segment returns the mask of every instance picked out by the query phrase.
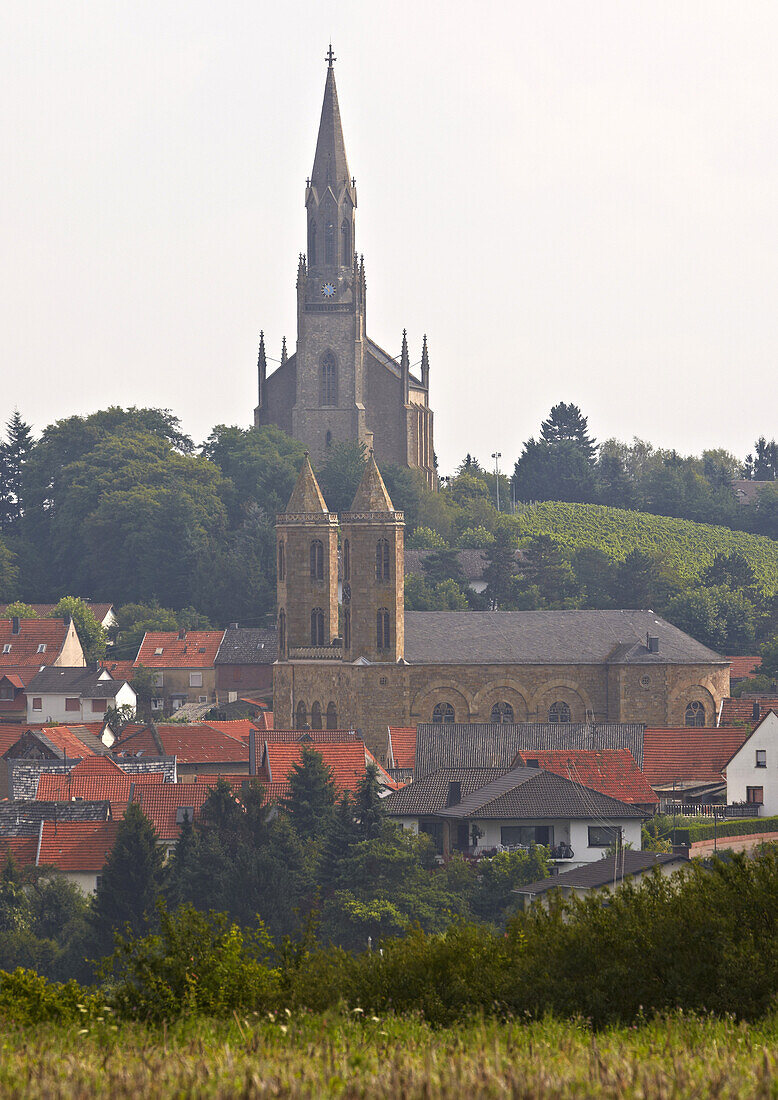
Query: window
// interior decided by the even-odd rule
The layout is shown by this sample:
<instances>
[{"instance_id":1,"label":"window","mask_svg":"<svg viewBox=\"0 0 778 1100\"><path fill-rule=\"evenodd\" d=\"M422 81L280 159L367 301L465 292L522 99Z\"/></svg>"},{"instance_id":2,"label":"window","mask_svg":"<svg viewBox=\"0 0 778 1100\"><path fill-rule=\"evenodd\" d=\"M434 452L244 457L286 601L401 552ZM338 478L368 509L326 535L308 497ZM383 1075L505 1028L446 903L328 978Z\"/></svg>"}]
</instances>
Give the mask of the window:
<instances>
[{"instance_id":1,"label":"window","mask_svg":"<svg viewBox=\"0 0 778 1100\"><path fill-rule=\"evenodd\" d=\"M158 711L163 709L163 699L159 698L151 698L151 707L152 711Z\"/></svg>"},{"instance_id":2,"label":"window","mask_svg":"<svg viewBox=\"0 0 778 1100\"><path fill-rule=\"evenodd\" d=\"M162 687L164 684L164 676L163 672L155 672L152 678L152 682L153 686L158 687Z\"/></svg>"},{"instance_id":3,"label":"window","mask_svg":"<svg viewBox=\"0 0 778 1100\"><path fill-rule=\"evenodd\" d=\"M283 540L280 540L278 546L278 580L285 580L285 548Z\"/></svg>"},{"instance_id":4,"label":"window","mask_svg":"<svg viewBox=\"0 0 778 1100\"><path fill-rule=\"evenodd\" d=\"M588 846L605 848L610 847L620 843L622 831L620 827L594 826L588 827Z\"/></svg>"},{"instance_id":5,"label":"window","mask_svg":"<svg viewBox=\"0 0 778 1100\"><path fill-rule=\"evenodd\" d=\"M205 695L199 695L198 697L198 701L200 704L204 704L208 701L208 697Z\"/></svg>"},{"instance_id":6,"label":"window","mask_svg":"<svg viewBox=\"0 0 778 1100\"><path fill-rule=\"evenodd\" d=\"M549 707L548 718L549 723L555 724L571 722L571 713L569 705L565 702L561 701L557 701Z\"/></svg>"},{"instance_id":7,"label":"window","mask_svg":"<svg viewBox=\"0 0 778 1100\"><path fill-rule=\"evenodd\" d=\"M327 449L331 448L332 444L332 431L328 430L325 437L325 445Z\"/></svg>"},{"instance_id":8,"label":"window","mask_svg":"<svg viewBox=\"0 0 778 1100\"><path fill-rule=\"evenodd\" d=\"M322 357L321 364L321 379L320 402L321 406L336 406L338 401L337 394L337 367L335 357L331 351L326 351Z\"/></svg>"},{"instance_id":9,"label":"window","mask_svg":"<svg viewBox=\"0 0 778 1100\"><path fill-rule=\"evenodd\" d=\"M348 582L351 578L350 549L350 541L346 538L343 545L343 580Z\"/></svg>"},{"instance_id":10,"label":"window","mask_svg":"<svg viewBox=\"0 0 778 1100\"><path fill-rule=\"evenodd\" d=\"M322 714L321 707L318 701L316 701L312 704L311 711L311 717L310 724L312 729L322 729Z\"/></svg>"},{"instance_id":11,"label":"window","mask_svg":"<svg viewBox=\"0 0 778 1100\"><path fill-rule=\"evenodd\" d=\"M390 557L389 544L386 539L381 539L377 541L376 550L376 579L379 581L388 581L390 574Z\"/></svg>"},{"instance_id":12,"label":"window","mask_svg":"<svg viewBox=\"0 0 778 1100\"><path fill-rule=\"evenodd\" d=\"M286 616L285 611L281 610L278 617L279 647L279 655L283 658L286 654Z\"/></svg>"},{"instance_id":13,"label":"window","mask_svg":"<svg viewBox=\"0 0 778 1100\"><path fill-rule=\"evenodd\" d=\"M764 797L764 790L762 786L756 787L749 787L746 788L746 803L763 805Z\"/></svg>"},{"instance_id":14,"label":"window","mask_svg":"<svg viewBox=\"0 0 778 1100\"><path fill-rule=\"evenodd\" d=\"M155 655L162 655L164 650L163 651L163 647L158 647L156 648L155 649Z\"/></svg>"},{"instance_id":15,"label":"window","mask_svg":"<svg viewBox=\"0 0 778 1100\"><path fill-rule=\"evenodd\" d=\"M107 703L106 699L91 699L91 706L92 712L97 713L104 713L106 710Z\"/></svg>"},{"instance_id":16,"label":"window","mask_svg":"<svg viewBox=\"0 0 778 1100\"><path fill-rule=\"evenodd\" d=\"M32 704L32 711L42 711L42 697L33 697Z\"/></svg>"},{"instance_id":17,"label":"window","mask_svg":"<svg viewBox=\"0 0 778 1100\"><path fill-rule=\"evenodd\" d=\"M337 709L334 701L330 701L327 707L326 716L326 728L329 730L337 729L337 723L338 719L337 714Z\"/></svg>"},{"instance_id":18,"label":"window","mask_svg":"<svg viewBox=\"0 0 778 1100\"><path fill-rule=\"evenodd\" d=\"M685 713L685 727L705 727L705 713L703 704L698 701L692 701L687 705Z\"/></svg>"},{"instance_id":19,"label":"window","mask_svg":"<svg viewBox=\"0 0 778 1100\"><path fill-rule=\"evenodd\" d=\"M335 228L333 221L328 221L325 228L325 264L333 266L336 262L336 257L335 253L336 249Z\"/></svg>"},{"instance_id":20,"label":"window","mask_svg":"<svg viewBox=\"0 0 778 1100\"><path fill-rule=\"evenodd\" d=\"M341 235L342 251L341 256L343 265L351 264L351 228L348 221L344 220L341 227Z\"/></svg>"},{"instance_id":21,"label":"window","mask_svg":"<svg viewBox=\"0 0 778 1100\"><path fill-rule=\"evenodd\" d=\"M387 608L380 608L377 612L376 620L377 626L377 648L380 650L389 649L390 645L390 614Z\"/></svg>"},{"instance_id":22,"label":"window","mask_svg":"<svg viewBox=\"0 0 778 1100\"><path fill-rule=\"evenodd\" d=\"M351 611L347 608L344 612L343 624L344 628L344 636L343 634L344 648L348 651L351 647Z\"/></svg>"},{"instance_id":23,"label":"window","mask_svg":"<svg viewBox=\"0 0 778 1100\"><path fill-rule=\"evenodd\" d=\"M301 701L298 704L296 710L296 729L304 729L308 728L307 715L307 709L305 703Z\"/></svg>"},{"instance_id":24,"label":"window","mask_svg":"<svg viewBox=\"0 0 778 1100\"><path fill-rule=\"evenodd\" d=\"M14 689L12 685L8 684L2 684L0 687L0 700L13 700L14 696Z\"/></svg>"},{"instance_id":25,"label":"window","mask_svg":"<svg viewBox=\"0 0 778 1100\"><path fill-rule=\"evenodd\" d=\"M3 654L7 654L11 652L11 648L12 648L10 643L7 643L3 645Z\"/></svg>"},{"instance_id":26,"label":"window","mask_svg":"<svg viewBox=\"0 0 778 1100\"><path fill-rule=\"evenodd\" d=\"M310 547L310 578L315 581L322 581L324 572L323 567L323 545L321 540L312 540Z\"/></svg>"},{"instance_id":27,"label":"window","mask_svg":"<svg viewBox=\"0 0 778 1100\"><path fill-rule=\"evenodd\" d=\"M508 702L498 702L493 705L491 712L490 721L495 724L514 724L514 714L513 707Z\"/></svg>"},{"instance_id":28,"label":"window","mask_svg":"<svg viewBox=\"0 0 778 1100\"><path fill-rule=\"evenodd\" d=\"M308 251L309 261L312 266L316 264L316 245L317 229L315 221L309 221L308 234Z\"/></svg>"},{"instance_id":29,"label":"window","mask_svg":"<svg viewBox=\"0 0 778 1100\"><path fill-rule=\"evenodd\" d=\"M311 613L311 646L322 646L325 644L324 639L324 611L320 608L314 608Z\"/></svg>"},{"instance_id":30,"label":"window","mask_svg":"<svg viewBox=\"0 0 778 1100\"><path fill-rule=\"evenodd\" d=\"M70 712L76 712L80 710L80 698L65 698L65 711Z\"/></svg>"},{"instance_id":31,"label":"window","mask_svg":"<svg viewBox=\"0 0 778 1100\"><path fill-rule=\"evenodd\" d=\"M755 753L755 766L758 768L767 768L766 750L762 749L757 749Z\"/></svg>"},{"instance_id":32,"label":"window","mask_svg":"<svg viewBox=\"0 0 778 1100\"><path fill-rule=\"evenodd\" d=\"M455 719L454 707L449 702L443 702L435 705L433 709L432 718L432 723L454 723Z\"/></svg>"},{"instance_id":33,"label":"window","mask_svg":"<svg viewBox=\"0 0 778 1100\"><path fill-rule=\"evenodd\" d=\"M38 653L45 653L46 649L46 644L42 643L38 645L37 650Z\"/></svg>"},{"instance_id":34,"label":"window","mask_svg":"<svg viewBox=\"0 0 778 1100\"><path fill-rule=\"evenodd\" d=\"M501 845L506 846L520 845L521 846L542 845L550 847L553 845L553 828L548 826L532 825L501 826Z\"/></svg>"},{"instance_id":35,"label":"window","mask_svg":"<svg viewBox=\"0 0 778 1100\"><path fill-rule=\"evenodd\" d=\"M203 676L202 672L193 672L195 671L189 673L189 687L202 687L203 681Z\"/></svg>"}]
</instances>

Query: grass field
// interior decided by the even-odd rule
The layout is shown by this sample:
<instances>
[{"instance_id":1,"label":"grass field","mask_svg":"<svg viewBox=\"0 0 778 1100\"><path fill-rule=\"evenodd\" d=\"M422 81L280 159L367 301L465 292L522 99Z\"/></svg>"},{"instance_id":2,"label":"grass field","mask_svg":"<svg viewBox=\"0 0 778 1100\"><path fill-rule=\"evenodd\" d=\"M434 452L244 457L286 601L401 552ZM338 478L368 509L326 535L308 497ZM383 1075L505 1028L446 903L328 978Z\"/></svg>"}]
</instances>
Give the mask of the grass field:
<instances>
[{"instance_id":1,"label":"grass field","mask_svg":"<svg viewBox=\"0 0 778 1100\"><path fill-rule=\"evenodd\" d=\"M757 1026L681 1017L592 1034L585 1025L551 1022L528 1024L480 1022L436 1031L415 1020L363 1019L356 1013L351 1019L311 1017L237 1018L228 1025L204 1020L153 1031L137 1026L113 1027L107 1020L87 1029L40 1028L25 1031L3 1026L0 1035L0 1097L57 1097L242 1097L247 1098L314 1097L473 1100L496 1097L532 1098L603 1097L611 1098L765 1097L778 1095L778 1019Z\"/></svg>"},{"instance_id":2,"label":"grass field","mask_svg":"<svg viewBox=\"0 0 778 1100\"><path fill-rule=\"evenodd\" d=\"M765 593L772 596L778 586L778 541L766 537L686 520L589 504L546 502L525 507L517 513L521 535L530 536L546 533L553 535L570 548L596 547L620 561L633 549L656 553L665 558L680 576L694 578L712 561L716 553L740 553L750 562Z\"/></svg>"}]
</instances>

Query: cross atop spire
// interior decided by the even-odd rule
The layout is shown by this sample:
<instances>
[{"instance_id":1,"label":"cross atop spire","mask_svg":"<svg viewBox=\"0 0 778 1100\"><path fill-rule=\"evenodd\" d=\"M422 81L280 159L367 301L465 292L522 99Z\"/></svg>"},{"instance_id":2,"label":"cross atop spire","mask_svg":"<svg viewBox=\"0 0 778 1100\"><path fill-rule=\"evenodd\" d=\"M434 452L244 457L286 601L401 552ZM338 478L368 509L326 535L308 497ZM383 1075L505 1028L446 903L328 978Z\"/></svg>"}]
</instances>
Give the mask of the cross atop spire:
<instances>
[{"instance_id":1,"label":"cross atop spire","mask_svg":"<svg viewBox=\"0 0 778 1100\"><path fill-rule=\"evenodd\" d=\"M328 52L324 59L328 61L328 68L333 68L333 62L338 59L334 55L331 42L330 41Z\"/></svg>"}]
</instances>

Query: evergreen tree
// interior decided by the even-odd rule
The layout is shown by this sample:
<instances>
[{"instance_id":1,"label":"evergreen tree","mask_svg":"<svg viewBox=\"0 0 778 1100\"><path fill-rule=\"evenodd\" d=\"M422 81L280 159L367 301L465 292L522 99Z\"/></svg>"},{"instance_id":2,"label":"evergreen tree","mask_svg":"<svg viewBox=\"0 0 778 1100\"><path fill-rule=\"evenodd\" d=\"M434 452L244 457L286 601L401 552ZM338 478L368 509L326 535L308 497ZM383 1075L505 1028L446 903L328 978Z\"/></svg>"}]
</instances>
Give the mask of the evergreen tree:
<instances>
[{"instance_id":1,"label":"evergreen tree","mask_svg":"<svg viewBox=\"0 0 778 1100\"><path fill-rule=\"evenodd\" d=\"M34 445L30 426L23 421L17 408L7 423L7 434L6 441L2 448L2 470L3 498L0 502L2 509L0 513L4 527L13 528L19 523L23 510L23 471Z\"/></svg>"},{"instance_id":2,"label":"evergreen tree","mask_svg":"<svg viewBox=\"0 0 778 1100\"><path fill-rule=\"evenodd\" d=\"M502 610L511 608L515 589L516 559L516 541L509 528L507 525L500 527L496 533L495 540L486 550L486 563L483 573L483 579L486 583L485 595L492 610Z\"/></svg>"},{"instance_id":3,"label":"evergreen tree","mask_svg":"<svg viewBox=\"0 0 778 1100\"><path fill-rule=\"evenodd\" d=\"M713 586L725 585L733 590L740 589L755 591L756 585L756 575L749 561L741 554L737 552L724 553L717 552L712 563L701 573L700 580L705 586Z\"/></svg>"},{"instance_id":4,"label":"evergreen tree","mask_svg":"<svg viewBox=\"0 0 778 1100\"><path fill-rule=\"evenodd\" d=\"M290 815L295 828L302 838L316 838L324 833L331 819L336 797L335 787L332 771L325 763L320 753L308 746L303 746L300 763L292 766L289 775L289 794L280 800L282 806Z\"/></svg>"},{"instance_id":5,"label":"evergreen tree","mask_svg":"<svg viewBox=\"0 0 778 1100\"><path fill-rule=\"evenodd\" d=\"M576 405L562 402L552 408L548 418L541 423L541 438L543 442L553 444L565 441L571 441L577 444L586 455L590 463L594 461L596 450L596 441L592 440L588 432L588 421Z\"/></svg>"},{"instance_id":6,"label":"evergreen tree","mask_svg":"<svg viewBox=\"0 0 778 1100\"><path fill-rule=\"evenodd\" d=\"M366 766L365 774L360 781L357 792L356 801L356 813L360 828L361 839L372 839L380 835L384 818L378 778L378 769L375 763L371 763Z\"/></svg>"},{"instance_id":7,"label":"evergreen tree","mask_svg":"<svg viewBox=\"0 0 778 1100\"><path fill-rule=\"evenodd\" d=\"M575 574L570 563L564 556L561 545L552 535L542 534L531 538L523 550L523 559L522 578L525 584L535 586L540 594L547 603L559 603L575 593L577 586Z\"/></svg>"},{"instance_id":8,"label":"evergreen tree","mask_svg":"<svg viewBox=\"0 0 778 1100\"><path fill-rule=\"evenodd\" d=\"M441 548L430 552L423 560L423 568L426 579L434 586L445 580L451 579L461 586L465 585L465 578L459 560L459 554L457 549Z\"/></svg>"},{"instance_id":9,"label":"evergreen tree","mask_svg":"<svg viewBox=\"0 0 778 1100\"><path fill-rule=\"evenodd\" d=\"M637 549L633 549L617 566L616 577L616 585L617 607L633 609L662 608L680 587L677 580L669 574L658 559Z\"/></svg>"},{"instance_id":10,"label":"evergreen tree","mask_svg":"<svg viewBox=\"0 0 778 1100\"><path fill-rule=\"evenodd\" d=\"M163 857L155 830L137 802L129 804L118 830L115 844L106 861L94 898L92 920L98 952L102 954L110 952L114 934L128 926L132 934L141 935L147 932L155 917L155 907L161 889Z\"/></svg>"},{"instance_id":11,"label":"evergreen tree","mask_svg":"<svg viewBox=\"0 0 778 1100\"><path fill-rule=\"evenodd\" d=\"M355 819L355 807L349 792L345 791L337 803L324 836L318 878L325 890L335 889L338 883L340 866L348 857L353 846L360 838L360 827Z\"/></svg>"}]
</instances>

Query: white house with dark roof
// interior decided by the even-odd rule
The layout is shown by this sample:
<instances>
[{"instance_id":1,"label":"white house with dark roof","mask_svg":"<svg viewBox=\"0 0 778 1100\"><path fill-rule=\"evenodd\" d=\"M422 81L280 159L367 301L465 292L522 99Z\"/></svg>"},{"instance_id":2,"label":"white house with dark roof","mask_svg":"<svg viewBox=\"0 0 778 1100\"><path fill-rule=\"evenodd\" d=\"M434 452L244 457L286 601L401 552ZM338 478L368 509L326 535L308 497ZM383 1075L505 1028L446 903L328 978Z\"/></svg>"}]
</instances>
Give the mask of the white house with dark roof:
<instances>
[{"instance_id":1,"label":"white house with dark roof","mask_svg":"<svg viewBox=\"0 0 778 1100\"><path fill-rule=\"evenodd\" d=\"M778 714L774 711L769 711L726 765L727 803L745 803L761 805L761 816L778 815Z\"/></svg>"},{"instance_id":2,"label":"white house with dark roof","mask_svg":"<svg viewBox=\"0 0 778 1100\"><path fill-rule=\"evenodd\" d=\"M668 876L690 866L687 855L622 849L616 855L561 872L548 878L518 887L513 892L524 900L525 905L537 901L546 905L555 894L564 899L581 898L591 893L606 890L615 891L627 881L637 886L645 876L657 870L660 875Z\"/></svg>"},{"instance_id":3,"label":"white house with dark roof","mask_svg":"<svg viewBox=\"0 0 778 1100\"><path fill-rule=\"evenodd\" d=\"M40 670L27 686L27 723L34 724L100 722L108 709L127 705L135 711L137 694L125 680L114 680L106 669L68 668L51 666Z\"/></svg>"}]
</instances>

